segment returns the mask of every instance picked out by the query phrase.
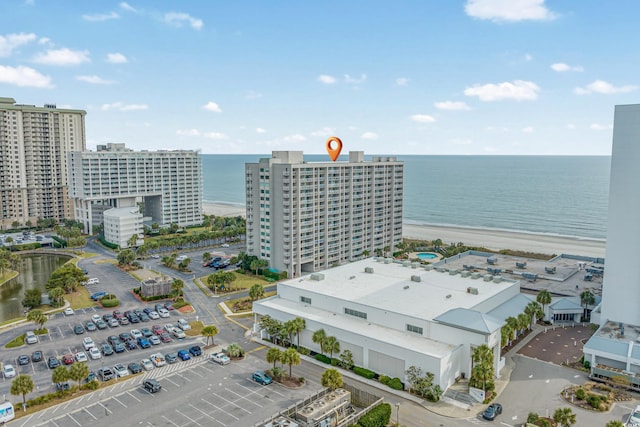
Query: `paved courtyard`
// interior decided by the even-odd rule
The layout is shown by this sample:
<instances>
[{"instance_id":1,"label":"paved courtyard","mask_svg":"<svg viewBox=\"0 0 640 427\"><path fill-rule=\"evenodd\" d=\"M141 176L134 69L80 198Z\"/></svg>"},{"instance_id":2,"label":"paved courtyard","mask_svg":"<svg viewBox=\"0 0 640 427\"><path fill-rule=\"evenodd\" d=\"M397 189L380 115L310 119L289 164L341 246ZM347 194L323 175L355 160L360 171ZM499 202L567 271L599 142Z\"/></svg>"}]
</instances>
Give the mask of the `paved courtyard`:
<instances>
[{"instance_id":1,"label":"paved courtyard","mask_svg":"<svg viewBox=\"0 0 640 427\"><path fill-rule=\"evenodd\" d=\"M530 341L517 352L526 356L560 365L564 363L572 363L576 362L581 358L584 344L591 336L595 332L587 325L575 324L575 326L568 325L564 327L560 326L543 326L541 331Z\"/></svg>"}]
</instances>

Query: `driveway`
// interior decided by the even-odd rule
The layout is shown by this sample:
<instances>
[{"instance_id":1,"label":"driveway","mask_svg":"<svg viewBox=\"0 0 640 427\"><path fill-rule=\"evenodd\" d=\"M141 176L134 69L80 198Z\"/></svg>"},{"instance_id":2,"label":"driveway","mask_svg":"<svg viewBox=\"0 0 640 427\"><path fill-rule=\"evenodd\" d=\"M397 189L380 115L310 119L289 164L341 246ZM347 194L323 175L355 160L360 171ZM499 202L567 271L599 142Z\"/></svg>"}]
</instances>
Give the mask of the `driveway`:
<instances>
[{"instance_id":1,"label":"driveway","mask_svg":"<svg viewBox=\"0 0 640 427\"><path fill-rule=\"evenodd\" d=\"M539 333L527 344L518 351L518 353L526 356L560 365L579 361L583 353L583 346L594 332L587 324L575 324L575 326L549 326Z\"/></svg>"}]
</instances>

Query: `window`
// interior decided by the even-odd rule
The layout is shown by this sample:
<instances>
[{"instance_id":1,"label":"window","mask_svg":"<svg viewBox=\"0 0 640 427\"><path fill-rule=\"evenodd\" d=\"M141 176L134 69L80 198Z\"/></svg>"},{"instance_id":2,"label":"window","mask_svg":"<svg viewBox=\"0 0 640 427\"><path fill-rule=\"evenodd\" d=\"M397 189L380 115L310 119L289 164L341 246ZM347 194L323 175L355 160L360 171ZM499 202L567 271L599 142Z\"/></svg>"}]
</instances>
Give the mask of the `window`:
<instances>
[{"instance_id":1,"label":"window","mask_svg":"<svg viewBox=\"0 0 640 427\"><path fill-rule=\"evenodd\" d=\"M307 304L311 304L311 298L306 297L302 296L300 296L300 301L303 303Z\"/></svg>"},{"instance_id":2,"label":"window","mask_svg":"<svg viewBox=\"0 0 640 427\"><path fill-rule=\"evenodd\" d=\"M347 308L344 308L344 312L345 314L353 316L358 317L365 319L367 319L367 313L362 312L355 310Z\"/></svg>"},{"instance_id":3,"label":"window","mask_svg":"<svg viewBox=\"0 0 640 427\"><path fill-rule=\"evenodd\" d=\"M423 334L423 328L421 327L416 326L408 324L406 326L407 331L417 333L421 335Z\"/></svg>"}]
</instances>

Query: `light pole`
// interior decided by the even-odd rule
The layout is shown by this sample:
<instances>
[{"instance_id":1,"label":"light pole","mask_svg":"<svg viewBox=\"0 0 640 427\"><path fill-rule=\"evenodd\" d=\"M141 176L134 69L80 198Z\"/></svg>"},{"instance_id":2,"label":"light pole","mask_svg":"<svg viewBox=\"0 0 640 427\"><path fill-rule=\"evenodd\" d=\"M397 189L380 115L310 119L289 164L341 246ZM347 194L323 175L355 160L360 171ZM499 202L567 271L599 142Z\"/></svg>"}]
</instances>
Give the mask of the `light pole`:
<instances>
[{"instance_id":1,"label":"light pole","mask_svg":"<svg viewBox=\"0 0 640 427\"><path fill-rule=\"evenodd\" d=\"M396 415L396 426L399 427L400 427L399 421L399 417L400 403L396 403L397 414Z\"/></svg>"}]
</instances>

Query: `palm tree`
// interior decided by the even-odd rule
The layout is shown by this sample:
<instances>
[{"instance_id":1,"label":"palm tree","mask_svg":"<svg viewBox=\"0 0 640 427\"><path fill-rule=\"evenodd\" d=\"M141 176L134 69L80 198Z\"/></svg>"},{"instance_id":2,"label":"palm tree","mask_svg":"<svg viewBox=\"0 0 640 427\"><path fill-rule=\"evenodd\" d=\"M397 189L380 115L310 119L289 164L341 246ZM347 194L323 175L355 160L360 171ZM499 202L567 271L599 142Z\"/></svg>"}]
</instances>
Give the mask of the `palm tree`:
<instances>
[{"instance_id":1,"label":"palm tree","mask_svg":"<svg viewBox=\"0 0 640 427\"><path fill-rule=\"evenodd\" d=\"M369 257L370 253L370 251L368 250L363 250L362 252L362 256L365 258Z\"/></svg>"},{"instance_id":2,"label":"palm tree","mask_svg":"<svg viewBox=\"0 0 640 427\"><path fill-rule=\"evenodd\" d=\"M244 355L244 350L236 343L232 343L227 347L226 351L229 357L237 358L245 356Z\"/></svg>"},{"instance_id":3,"label":"palm tree","mask_svg":"<svg viewBox=\"0 0 640 427\"><path fill-rule=\"evenodd\" d=\"M69 372L65 366L57 366L52 373L52 382L55 383L62 383L66 381L70 378L69 373Z\"/></svg>"},{"instance_id":4,"label":"palm tree","mask_svg":"<svg viewBox=\"0 0 640 427\"><path fill-rule=\"evenodd\" d=\"M211 343L213 346L214 342L214 341L213 337L218 334L218 330L216 326L214 325L206 325L202 330L202 334L207 340L207 345L209 345L209 341L211 338Z\"/></svg>"},{"instance_id":5,"label":"palm tree","mask_svg":"<svg viewBox=\"0 0 640 427\"><path fill-rule=\"evenodd\" d=\"M524 312L529 318L529 323L528 328L531 329L533 325L541 315L542 311L540 306L536 301L532 301L525 307Z\"/></svg>"},{"instance_id":6,"label":"palm tree","mask_svg":"<svg viewBox=\"0 0 640 427\"><path fill-rule=\"evenodd\" d=\"M176 294L177 298L179 298L183 296L183 289L185 285L183 281L180 279L174 279L171 285L172 289Z\"/></svg>"},{"instance_id":7,"label":"palm tree","mask_svg":"<svg viewBox=\"0 0 640 427\"><path fill-rule=\"evenodd\" d=\"M338 370L334 369L328 369L323 372L321 379L321 383L323 387L326 387L332 390L343 387L343 380L342 376Z\"/></svg>"},{"instance_id":8,"label":"palm tree","mask_svg":"<svg viewBox=\"0 0 640 427\"><path fill-rule=\"evenodd\" d=\"M128 248L129 247L135 247L137 244L138 239L138 235L137 234L133 234L127 241Z\"/></svg>"},{"instance_id":9,"label":"palm tree","mask_svg":"<svg viewBox=\"0 0 640 427\"><path fill-rule=\"evenodd\" d=\"M289 377L292 377L292 365L299 365L301 360L300 355L296 349L291 347L284 351L281 355L281 363L289 365Z\"/></svg>"},{"instance_id":10,"label":"palm tree","mask_svg":"<svg viewBox=\"0 0 640 427\"><path fill-rule=\"evenodd\" d=\"M501 331L501 347L503 348L510 344L511 340L513 336L513 331L509 325L510 324L506 324L502 326Z\"/></svg>"},{"instance_id":11,"label":"palm tree","mask_svg":"<svg viewBox=\"0 0 640 427\"><path fill-rule=\"evenodd\" d=\"M293 336L296 332L297 331L297 327L293 319L290 320L285 322L283 326L284 330L284 331L289 338L289 346L293 345Z\"/></svg>"},{"instance_id":12,"label":"palm tree","mask_svg":"<svg viewBox=\"0 0 640 427\"><path fill-rule=\"evenodd\" d=\"M585 290L580 294L581 302L585 307L584 311L584 315L585 319L587 316L587 310L589 305L594 305L595 303L595 298L594 294L590 291L589 290Z\"/></svg>"},{"instance_id":13,"label":"palm tree","mask_svg":"<svg viewBox=\"0 0 640 427\"><path fill-rule=\"evenodd\" d=\"M330 354L330 358L333 358L333 354L335 353L339 353L340 351L340 344L337 339L337 338L333 336L330 336L325 339L324 346L325 350L329 352Z\"/></svg>"},{"instance_id":14,"label":"palm tree","mask_svg":"<svg viewBox=\"0 0 640 427\"><path fill-rule=\"evenodd\" d=\"M527 329L530 323L530 317L528 316L524 313L520 313L517 317L518 327L518 329L522 334L526 328Z\"/></svg>"},{"instance_id":15,"label":"palm tree","mask_svg":"<svg viewBox=\"0 0 640 427\"><path fill-rule=\"evenodd\" d=\"M306 328L306 323L305 319L300 317L296 317L293 321L294 328L297 340L297 344L296 346L299 351L300 348L300 335L302 331Z\"/></svg>"},{"instance_id":16,"label":"palm tree","mask_svg":"<svg viewBox=\"0 0 640 427\"><path fill-rule=\"evenodd\" d=\"M571 408L557 408L553 415L553 420L557 423L563 427L570 427L576 423L576 415L572 412Z\"/></svg>"},{"instance_id":17,"label":"palm tree","mask_svg":"<svg viewBox=\"0 0 640 427\"><path fill-rule=\"evenodd\" d=\"M493 378L493 367L486 363L477 363L472 369L472 374L475 379L482 382L483 386L483 390L486 391L486 382L492 378Z\"/></svg>"},{"instance_id":18,"label":"palm tree","mask_svg":"<svg viewBox=\"0 0 640 427\"><path fill-rule=\"evenodd\" d=\"M319 329L314 332L312 336L312 341L320 346L321 354L324 354L324 346L327 336L324 330L325 329Z\"/></svg>"},{"instance_id":19,"label":"palm tree","mask_svg":"<svg viewBox=\"0 0 640 427\"><path fill-rule=\"evenodd\" d=\"M28 321L33 321L34 323L37 327L37 329L42 329L44 325L47 321L48 319L46 315L40 310L32 310L28 313L27 318Z\"/></svg>"},{"instance_id":20,"label":"palm tree","mask_svg":"<svg viewBox=\"0 0 640 427\"><path fill-rule=\"evenodd\" d=\"M87 363L75 363L70 366L69 371L69 378L77 382L78 386L79 387L82 380L86 378L89 374L89 368Z\"/></svg>"},{"instance_id":21,"label":"palm tree","mask_svg":"<svg viewBox=\"0 0 640 427\"><path fill-rule=\"evenodd\" d=\"M511 329L513 332L512 339L515 339L517 335L518 327L518 319L512 316L510 316L505 320L507 324Z\"/></svg>"},{"instance_id":22,"label":"palm tree","mask_svg":"<svg viewBox=\"0 0 640 427\"><path fill-rule=\"evenodd\" d=\"M540 304L542 305L542 309L543 315L544 316L545 311L545 307L546 305L551 303L552 300L551 295L549 291L545 289L540 291L539 292L536 297L536 301Z\"/></svg>"},{"instance_id":23,"label":"palm tree","mask_svg":"<svg viewBox=\"0 0 640 427\"><path fill-rule=\"evenodd\" d=\"M23 404L26 404L26 395L34 390L34 384L33 380L30 375L21 374L16 377L12 382L10 392L13 395L22 395L23 399Z\"/></svg>"},{"instance_id":24,"label":"palm tree","mask_svg":"<svg viewBox=\"0 0 640 427\"><path fill-rule=\"evenodd\" d=\"M282 355L282 351L276 347L272 347L267 351L266 356L266 361L269 363L273 363L273 369L275 369L276 365L277 362L281 361Z\"/></svg>"}]
</instances>

